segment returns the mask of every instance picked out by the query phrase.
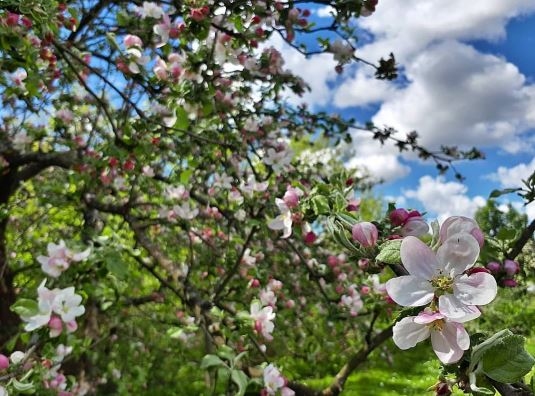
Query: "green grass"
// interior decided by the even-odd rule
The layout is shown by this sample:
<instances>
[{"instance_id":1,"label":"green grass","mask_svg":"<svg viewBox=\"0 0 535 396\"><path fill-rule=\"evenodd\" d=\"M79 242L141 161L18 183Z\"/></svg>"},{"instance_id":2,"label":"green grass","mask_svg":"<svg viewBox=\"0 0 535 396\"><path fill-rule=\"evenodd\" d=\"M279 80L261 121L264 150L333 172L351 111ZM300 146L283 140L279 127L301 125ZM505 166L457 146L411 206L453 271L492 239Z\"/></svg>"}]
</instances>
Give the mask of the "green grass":
<instances>
[{"instance_id":1,"label":"green grass","mask_svg":"<svg viewBox=\"0 0 535 396\"><path fill-rule=\"evenodd\" d=\"M390 362L376 351L369 361L354 372L349 378L345 385L344 395L375 396L418 395L433 394L425 391L436 383L439 370L439 363L432 351L429 343L423 343L412 349L405 351L396 350L391 341L387 346L390 351L395 351ZM315 388L322 388L328 386L332 380L332 376L319 379L311 379L304 382Z\"/></svg>"},{"instance_id":2,"label":"green grass","mask_svg":"<svg viewBox=\"0 0 535 396\"><path fill-rule=\"evenodd\" d=\"M391 341L385 345L392 354L392 360L388 361L376 350L369 361L354 372L347 381L343 395L348 396L354 395L362 396L433 395L434 393L426 390L436 383L439 372L439 362L433 352L429 342L424 342L411 349L404 351L398 350ZM331 382L333 377L325 377L320 379L309 379L301 381L317 389L326 388ZM535 356L535 338L530 338L526 343L526 349ZM528 383L531 377L535 373L533 369L526 379ZM453 395L464 395L457 388Z\"/></svg>"}]
</instances>

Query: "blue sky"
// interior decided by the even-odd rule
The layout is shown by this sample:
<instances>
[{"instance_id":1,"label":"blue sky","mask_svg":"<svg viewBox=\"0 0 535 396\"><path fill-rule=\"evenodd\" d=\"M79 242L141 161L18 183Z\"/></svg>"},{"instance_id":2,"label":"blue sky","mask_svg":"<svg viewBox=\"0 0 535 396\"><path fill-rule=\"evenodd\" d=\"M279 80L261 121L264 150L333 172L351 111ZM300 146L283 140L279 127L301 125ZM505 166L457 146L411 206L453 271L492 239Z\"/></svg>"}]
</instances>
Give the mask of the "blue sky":
<instances>
[{"instance_id":1,"label":"blue sky","mask_svg":"<svg viewBox=\"0 0 535 396\"><path fill-rule=\"evenodd\" d=\"M466 147L477 146L485 152L487 159L483 161L458 163L457 168L467 178L464 184L458 183L450 173L440 178L432 164L425 164L410 156L400 157L395 148L383 147L367 138L357 136L352 165L369 167L370 172L388 181L375 189L379 196L395 198L400 204L428 212L430 216L443 217L454 214L471 215L484 203L492 189L520 186L520 179L529 176L535 169L535 49L535 1L531 0L450 0L380 0L375 14L358 22L362 35L357 45L357 56L373 62L393 51L403 70L402 79L396 84L374 80L370 68L360 65L348 67L340 77L334 71L335 62L330 54L305 59L277 42L287 59L286 66L295 72L299 70L313 91L302 99L315 109L327 109L363 121L372 120L375 124L392 126L402 133L417 129L425 146L432 148L444 144ZM314 20L320 25L331 10L325 7L314 9ZM525 208L530 218L535 218L535 203ZM512 195L504 198L501 202L520 202Z\"/></svg>"}]
</instances>

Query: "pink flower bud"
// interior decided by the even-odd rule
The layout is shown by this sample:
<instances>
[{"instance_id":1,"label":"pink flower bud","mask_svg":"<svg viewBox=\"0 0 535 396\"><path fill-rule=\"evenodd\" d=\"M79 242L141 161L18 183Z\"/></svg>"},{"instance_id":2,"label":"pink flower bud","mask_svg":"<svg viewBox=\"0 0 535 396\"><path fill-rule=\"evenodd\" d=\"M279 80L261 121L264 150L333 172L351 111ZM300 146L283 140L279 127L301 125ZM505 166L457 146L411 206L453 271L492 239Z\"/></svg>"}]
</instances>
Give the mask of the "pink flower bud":
<instances>
[{"instance_id":1,"label":"pink flower bud","mask_svg":"<svg viewBox=\"0 0 535 396\"><path fill-rule=\"evenodd\" d=\"M9 366L9 358L2 354L0 354L0 370L4 370L8 368Z\"/></svg>"},{"instance_id":2,"label":"pink flower bud","mask_svg":"<svg viewBox=\"0 0 535 396\"><path fill-rule=\"evenodd\" d=\"M124 37L124 43L125 47L129 48L132 47L142 47L143 45L142 39L135 35L134 35L129 34Z\"/></svg>"},{"instance_id":3,"label":"pink flower bud","mask_svg":"<svg viewBox=\"0 0 535 396\"><path fill-rule=\"evenodd\" d=\"M70 333L71 333L77 330L78 326L76 321L74 320L66 323L67 332Z\"/></svg>"},{"instance_id":4,"label":"pink flower bud","mask_svg":"<svg viewBox=\"0 0 535 396\"><path fill-rule=\"evenodd\" d=\"M366 270L368 268L369 264L369 260L365 258L361 259L359 259L358 264L359 268L362 270Z\"/></svg>"},{"instance_id":5,"label":"pink flower bud","mask_svg":"<svg viewBox=\"0 0 535 396\"><path fill-rule=\"evenodd\" d=\"M254 288L260 287L260 281L257 279L252 279L249 283L249 287Z\"/></svg>"},{"instance_id":6,"label":"pink flower bud","mask_svg":"<svg viewBox=\"0 0 535 396\"><path fill-rule=\"evenodd\" d=\"M378 235L378 231L376 227L373 223L367 222L362 222L355 224L352 228L352 235L353 239L364 247L373 247L377 243Z\"/></svg>"},{"instance_id":7,"label":"pink flower bud","mask_svg":"<svg viewBox=\"0 0 535 396\"><path fill-rule=\"evenodd\" d=\"M358 211L360 206L360 201L355 199L353 200L348 201L346 208L347 211Z\"/></svg>"},{"instance_id":8,"label":"pink flower bud","mask_svg":"<svg viewBox=\"0 0 535 396\"><path fill-rule=\"evenodd\" d=\"M497 262L492 261L494 262L489 262L486 266L487 269L489 270L493 273L497 273L500 271L501 265Z\"/></svg>"},{"instance_id":9,"label":"pink flower bud","mask_svg":"<svg viewBox=\"0 0 535 396\"><path fill-rule=\"evenodd\" d=\"M435 389L436 393L437 396L448 396L452 394L451 390L448 384L443 382L442 382L438 384L437 385Z\"/></svg>"},{"instance_id":10,"label":"pink flower bud","mask_svg":"<svg viewBox=\"0 0 535 396\"><path fill-rule=\"evenodd\" d=\"M409 213L405 209L401 208L397 209L396 209L391 212L390 212L389 216L391 223L395 226L400 226L404 224L408 218L409 217Z\"/></svg>"},{"instance_id":11,"label":"pink flower bud","mask_svg":"<svg viewBox=\"0 0 535 396\"><path fill-rule=\"evenodd\" d=\"M513 279L509 279L507 278L502 280L502 286L504 287L513 288L517 286L518 285L516 281Z\"/></svg>"},{"instance_id":12,"label":"pink flower bud","mask_svg":"<svg viewBox=\"0 0 535 396\"><path fill-rule=\"evenodd\" d=\"M50 330L50 337L55 338L53 337L57 337L62 333L63 329L63 323L60 317L56 316L52 316L48 323L48 326Z\"/></svg>"},{"instance_id":13,"label":"pink flower bud","mask_svg":"<svg viewBox=\"0 0 535 396\"><path fill-rule=\"evenodd\" d=\"M361 292L359 292L363 295L366 295L370 293L371 290L369 286L362 286L361 288Z\"/></svg>"},{"instance_id":14,"label":"pink flower bud","mask_svg":"<svg viewBox=\"0 0 535 396\"><path fill-rule=\"evenodd\" d=\"M296 190L292 188L289 188L285 193L283 197L283 200L289 209L295 208L299 203L299 196Z\"/></svg>"},{"instance_id":15,"label":"pink flower bud","mask_svg":"<svg viewBox=\"0 0 535 396\"><path fill-rule=\"evenodd\" d=\"M304 236L304 240L305 244L310 245L311 245L315 242L317 238L316 234L312 231L310 231Z\"/></svg>"},{"instance_id":16,"label":"pink flower bud","mask_svg":"<svg viewBox=\"0 0 535 396\"><path fill-rule=\"evenodd\" d=\"M286 308L290 309L294 308L295 304L295 301L291 299L287 301L286 302L285 304Z\"/></svg>"},{"instance_id":17,"label":"pink flower bud","mask_svg":"<svg viewBox=\"0 0 535 396\"><path fill-rule=\"evenodd\" d=\"M487 268L481 267L473 267L469 269L465 272L469 275L473 275L471 274L482 272L488 273L492 272Z\"/></svg>"},{"instance_id":18,"label":"pink flower bud","mask_svg":"<svg viewBox=\"0 0 535 396\"><path fill-rule=\"evenodd\" d=\"M332 268L332 267L336 267L338 264L338 258L336 256L332 255L331 255L327 257L327 262L328 266Z\"/></svg>"},{"instance_id":19,"label":"pink flower bud","mask_svg":"<svg viewBox=\"0 0 535 396\"><path fill-rule=\"evenodd\" d=\"M504 269L507 274L507 275L511 276L519 272L520 267L519 266L518 262L512 260L506 259L504 262Z\"/></svg>"}]
</instances>

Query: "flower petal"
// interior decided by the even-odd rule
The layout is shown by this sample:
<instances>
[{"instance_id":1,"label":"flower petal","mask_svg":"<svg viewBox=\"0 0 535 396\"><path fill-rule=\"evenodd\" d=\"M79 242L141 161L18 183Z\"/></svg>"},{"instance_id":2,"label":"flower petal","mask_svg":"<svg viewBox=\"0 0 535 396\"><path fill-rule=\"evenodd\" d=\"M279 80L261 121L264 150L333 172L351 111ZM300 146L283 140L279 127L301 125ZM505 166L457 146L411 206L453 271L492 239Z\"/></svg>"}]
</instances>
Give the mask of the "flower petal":
<instances>
[{"instance_id":1,"label":"flower petal","mask_svg":"<svg viewBox=\"0 0 535 396\"><path fill-rule=\"evenodd\" d=\"M430 282L428 281L412 275L405 275L407 276L402 276L391 279L386 283L386 289L389 296L398 304L402 306L422 306L432 301L434 294L434 290Z\"/></svg>"},{"instance_id":2,"label":"flower petal","mask_svg":"<svg viewBox=\"0 0 535 396\"><path fill-rule=\"evenodd\" d=\"M396 323L393 329L393 341L400 349L405 350L415 346L418 343L428 338L430 333L429 328L425 325L417 324L413 322L414 317L406 317Z\"/></svg>"},{"instance_id":3,"label":"flower petal","mask_svg":"<svg viewBox=\"0 0 535 396\"><path fill-rule=\"evenodd\" d=\"M458 233L448 238L440 247L437 252L436 258L447 275L455 276L462 273L473 265L478 257L480 252L478 241L471 235L466 233Z\"/></svg>"},{"instance_id":4,"label":"flower petal","mask_svg":"<svg viewBox=\"0 0 535 396\"><path fill-rule=\"evenodd\" d=\"M411 276L413 275L423 279L432 279L434 276L438 267L438 263L434 253L429 247L416 237L408 236L403 239L400 250L401 261Z\"/></svg>"},{"instance_id":5,"label":"flower petal","mask_svg":"<svg viewBox=\"0 0 535 396\"><path fill-rule=\"evenodd\" d=\"M446 322L443 327L442 331L431 331L431 340L433 348L439 360L445 364L450 364L459 361L463 356L465 346L467 350L466 338L468 335L462 325ZM468 339L468 347L469 345L469 337Z\"/></svg>"},{"instance_id":6,"label":"flower petal","mask_svg":"<svg viewBox=\"0 0 535 396\"><path fill-rule=\"evenodd\" d=\"M471 275L463 275L455 280L453 291L454 289L454 294L458 300L467 305L484 305L489 303L496 297L497 291L497 284L495 278L490 274L483 272L478 272Z\"/></svg>"},{"instance_id":7,"label":"flower petal","mask_svg":"<svg viewBox=\"0 0 535 396\"><path fill-rule=\"evenodd\" d=\"M470 320L474 319L480 315L479 310L475 311L472 304L465 304L458 299L455 295L451 294L444 294L439 297L439 311L450 320L461 323Z\"/></svg>"}]
</instances>

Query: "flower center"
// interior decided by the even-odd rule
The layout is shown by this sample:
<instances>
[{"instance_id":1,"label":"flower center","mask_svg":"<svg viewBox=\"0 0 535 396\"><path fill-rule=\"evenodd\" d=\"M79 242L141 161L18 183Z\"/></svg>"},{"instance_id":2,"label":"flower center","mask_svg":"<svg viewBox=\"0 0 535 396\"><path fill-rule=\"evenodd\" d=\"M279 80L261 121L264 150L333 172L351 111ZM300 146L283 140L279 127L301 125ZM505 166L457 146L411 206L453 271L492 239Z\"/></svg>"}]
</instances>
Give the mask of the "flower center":
<instances>
[{"instance_id":1,"label":"flower center","mask_svg":"<svg viewBox=\"0 0 535 396\"><path fill-rule=\"evenodd\" d=\"M444 294L447 293L452 294L453 292L453 278L444 275L440 275L435 277L430 281L435 290L435 295L439 296Z\"/></svg>"},{"instance_id":2,"label":"flower center","mask_svg":"<svg viewBox=\"0 0 535 396\"><path fill-rule=\"evenodd\" d=\"M429 324L430 329L436 331L442 331L443 327L444 327L445 321L442 319L438 319Z\"/></svg>"}]
</instances>

